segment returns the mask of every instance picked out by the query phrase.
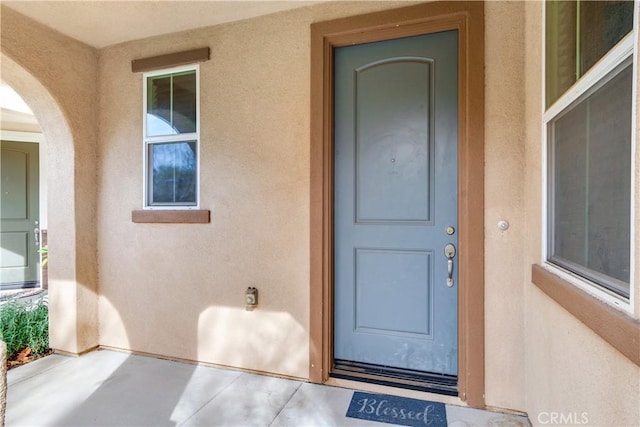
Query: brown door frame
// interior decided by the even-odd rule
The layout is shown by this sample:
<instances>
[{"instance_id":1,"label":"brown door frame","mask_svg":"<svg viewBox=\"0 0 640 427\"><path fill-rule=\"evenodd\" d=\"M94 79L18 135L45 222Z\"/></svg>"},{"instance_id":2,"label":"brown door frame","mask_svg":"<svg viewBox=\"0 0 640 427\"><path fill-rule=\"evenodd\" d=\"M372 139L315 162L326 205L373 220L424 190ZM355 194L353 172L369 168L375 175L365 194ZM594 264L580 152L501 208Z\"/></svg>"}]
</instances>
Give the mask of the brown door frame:
<instances>
[{"instance_id":1,"label":"brown door frame","mask_svg":"<svg viewBox=\"0 0 640 427\"><path fill-rule=\"evenodd\" d=\"M470 407L485 407L484 396L484 4L480 2L461 2L453 1L428 3L346 18L311 25L311 108L310 269L310 357L309 374L311 382L322 383L328 379L333 363L333 69L333 50L337 47L451 30L459 30L459 173L458 196L459 258L460 262L458 286L459 324L459 395Z\"/></svg>"}]
</instances>

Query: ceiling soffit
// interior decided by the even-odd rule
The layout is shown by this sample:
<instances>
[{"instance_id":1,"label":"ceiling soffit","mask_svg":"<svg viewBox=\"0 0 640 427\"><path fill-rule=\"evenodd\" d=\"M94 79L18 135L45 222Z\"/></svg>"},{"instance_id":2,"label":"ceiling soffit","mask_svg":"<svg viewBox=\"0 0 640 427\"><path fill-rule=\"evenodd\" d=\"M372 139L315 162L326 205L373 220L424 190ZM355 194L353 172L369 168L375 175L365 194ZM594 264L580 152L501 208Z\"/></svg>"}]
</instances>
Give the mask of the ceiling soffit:
<instances>
[{"instance_id":1,"label":"ceiling soffit","mask_svg":"<svg viewBox=\"0 0 640 427\"><path fill-rule=\"evenodd\" d=\"M2 1L2 4L61 33L98 49L119 43L241 20L311 5L322 1L162 1L155 0L135 1L86 1Z\"/></svg>"}]
</instances>

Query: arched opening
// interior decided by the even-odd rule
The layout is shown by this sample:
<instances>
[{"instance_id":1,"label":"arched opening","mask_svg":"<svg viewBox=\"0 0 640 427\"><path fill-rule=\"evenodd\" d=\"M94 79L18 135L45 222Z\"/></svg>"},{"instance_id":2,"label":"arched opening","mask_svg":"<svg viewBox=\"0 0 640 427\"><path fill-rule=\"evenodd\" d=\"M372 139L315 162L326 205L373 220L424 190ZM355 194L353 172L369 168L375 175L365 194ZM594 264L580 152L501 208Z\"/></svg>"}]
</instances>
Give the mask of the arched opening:
<instances>
[{"instance_id":1,"label":"arched opening","mask_svg":"<svg viewBox=\"0 0 640 427\"><path fill-rule=\"evenodd\" d=\"M77 189L86 171L79 172L76 160L78 138L74 138L74 131L79 125L71 126L63 107L70 100L58 100L39 78L20 65L3 52L1 73L3 82L10 86L25 102L33 112L47 145L45 185L47 189L46 211L50 260L48 264L49 290L50 346L58 351L78 354L97 346L97 302L95 272L95 220L86 218L86 207L81 204L87 201L80 198ZM95 206L90 206L88 210L95 211ZM77 215L79 205L82 215Z\"/></svg>"}]
</instances>

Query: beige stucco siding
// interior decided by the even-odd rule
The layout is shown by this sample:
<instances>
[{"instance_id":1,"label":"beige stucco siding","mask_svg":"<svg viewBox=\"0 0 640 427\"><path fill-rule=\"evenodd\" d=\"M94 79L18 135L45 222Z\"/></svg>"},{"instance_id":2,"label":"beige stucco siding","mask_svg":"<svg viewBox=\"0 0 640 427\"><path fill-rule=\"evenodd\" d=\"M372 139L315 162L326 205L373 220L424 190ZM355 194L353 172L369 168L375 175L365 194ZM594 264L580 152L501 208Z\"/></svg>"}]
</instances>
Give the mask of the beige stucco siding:
<instances>
[{"instance_id":1,"label":"beige stucco siding","mask_svg":"<svg viewBox=\"0 0 640 427\"><path fill-rule=\"evenodd\" d=\"M303 378L308 378L309 284L309 184L310 26L312 22L395 6L382 3L340 5L325 5L107 48L100 52L100 192L99 196L100 306L100 344ZM201 208L211 210L211 225L132 224L131 211L142 207L142 74L132 74L130 60L204 46L211 47L211 60L200 64L201 102ZM245 312L243 294L248 285L259 288L259 309Z\"/></svg>"},{"instance_id":2,"label":"beige stucco siding","mask_svg":"<svg viewBox=\"0 0 640 427\"><path fill-rule=\"evenodd\" d=\"M323 5L222 26L105 48L100 55L100 256L100 344L307 378L308 351L309 89L309 24L319 21L397 5L395 4ZM523 36L524 6L516 4L489 4L487 8L487 183L487 319L487 404L524 410L523 308L523 223L521 190L523 183ZM142 201L142 113L142 76L131 72L130 59L210 45L212 60L201 64L201 192L202 208L212 210L212 225L143 225L130 222L131 210L140 208ZM260 308L253 312L243 311L242 293L247 286L257 286L260 291ZM507 233L497 230L497 220L508 219L512 225Z\"/></svg>"},{"instance_id":3,"label":"beige stucco siding","mask_svg":"<svg viewBox=\"0 0 640 427\"><path fill-rule=\"evenodd\" d=\"M636 426L640 420L638 401L640 394L640 368L615 350L535 287L529 287L526 294L527 304L527 338L526 342L527 358L527 409L531 422L535 425L546 425L553 414L562 414L566 417L573 417L573 424L581 423L596 426Z\"/></svg>"},{"instance_id":4,"label":"beige stucco siding","mask_svg":"<svg viewBox=\"0 0 640 427\"><path fill-rule=\"evenodd\" d=\"M405 2L333 2L249 20L113 46L98 51L67 38L2 7L2 76L34 108L49 146L49 206L52 346L76 353L99 345L308 379L309 323L310 23L402 6ZM545 424L547 412L588 418L590 425L639 425L640 369L530 283L531 264L541 262L542 210L542 4L538 2L488 2L485 11L486 98L485 107L485 331L486 405L528 412L533 424ZM131 73L131 60L205 46L211 47L211 60L200 64L201 102L201 208L211 210L211 224L140 224L131 222L131 212L142 207L143 192L142 107L142 74ZM259 309L245 312L242 294L249 285L259 288ZM509 230L500 231L496 223L503 219L510 222ZM637 269L634 293L639 294L640 273ZM636 200L636 218L640 218L640 201ZM636 298L636 317L640 310L640 298Z\"/></svg>"},{"instance_id":5,"label":"beige stucco siding","mask_svg":"<svg viewBox=\"0 0 640 427\"><path fill-rule=\"evenodd\" d=\"M485 6L485 249L485 279L486 401L489 406L524 409L524 350L521 344L524 332L524 321L522 317L524 275L521 267L524 255L523 244L526 231L524 224L522 187L524 180L523 132L524 110L524 35L522 31L524 23L524 3L488 2ZM509 230L501 231L496 224L501 220L509 221Z\"/></svg>"},{"instance_id":6,"label":"beige stucco siding","mask_svg":"<svg viewBox=\"0 0 640 427\"><path fill-rule=\"evenodd\" d=\"M1 23L2 79L16 90L32 109L47 140L48 148L48 198L50 205L48 216L50 260L49 271L52 279L50 285L51 321L56 327L50 329L50 340L53 347L77 354L98 345L97 324L96 196L97 86L97 54L96 50L37 23L7 8L1 7Z\"/></svg>"}]
</instances>

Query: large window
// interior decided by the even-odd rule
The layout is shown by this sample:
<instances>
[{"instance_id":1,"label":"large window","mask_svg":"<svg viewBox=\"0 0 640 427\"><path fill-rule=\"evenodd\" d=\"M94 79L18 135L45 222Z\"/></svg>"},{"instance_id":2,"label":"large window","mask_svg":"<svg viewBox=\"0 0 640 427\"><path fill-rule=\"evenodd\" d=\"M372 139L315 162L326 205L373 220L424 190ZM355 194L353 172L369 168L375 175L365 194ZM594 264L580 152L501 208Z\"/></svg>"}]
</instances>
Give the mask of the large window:
<instances>
[{"instance_id":1,"label":"large window","mask_svg":"<svg viewBox=\"0 0 640 427\"><path fill-rule=\"evenodd\" d=\"M631 266L632 156L632 139L634 118L632 114L634 70L633 55L633 25L634 3L627 1L551 1L546 3L546 114L548 168L547 207L547 262L610 294L627 299L630 295Z\"/></svg>"},{"instance_id":2,"label":"large window","mask_svg":"<svg viewBox=\"0 0 640 427\"><path fill-rule=\"evenodd\" d=\"M194 208L198 206L199 188L199 127L198 66L190 66L144 74L144 110L145 208Z\"/></svg>"}]
</instances>

